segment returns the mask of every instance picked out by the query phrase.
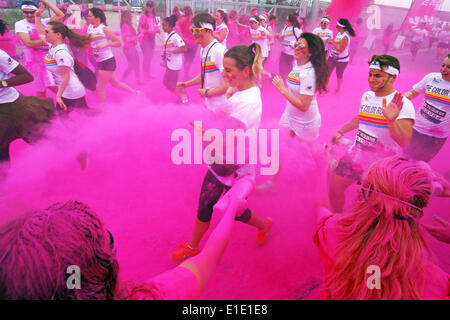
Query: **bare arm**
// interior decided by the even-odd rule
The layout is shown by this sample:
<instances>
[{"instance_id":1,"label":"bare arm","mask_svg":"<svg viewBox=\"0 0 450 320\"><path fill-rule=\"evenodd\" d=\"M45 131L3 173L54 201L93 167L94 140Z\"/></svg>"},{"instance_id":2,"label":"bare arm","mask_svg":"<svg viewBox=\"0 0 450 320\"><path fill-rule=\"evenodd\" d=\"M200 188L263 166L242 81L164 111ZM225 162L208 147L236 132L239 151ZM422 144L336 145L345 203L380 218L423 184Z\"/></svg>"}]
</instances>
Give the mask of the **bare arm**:
<instances>
[{"instance_id":1,"label":"bare arm","mask_svg":"<svg viewBox=\"0 0 450 320\"><path fill-rule=\"evenodd\" d=\"M388 126L390 134L394 141L402 147L404 147L408 146L412 138L413 129L414 121L411 119L402 119L392 122L388 122Z\"/></svg>"},{"instance_id":2,"label":"bare arm","mask_svg":"<svg viewBox=\"0 0 450 320\"><path fill-rule=\"evenodd\" d=\"M177 82L177 86L179 87L183 87L184 88L200 84L201 82L201 74L198 74L197 76L192 79L185 82Z\"/></svg>"},{"instance_id":3,"label":"bare arm","mask_svg":"<svg viewBox=\"0 0 450 320\"><path fill-rule=\"evenodd\" d=\"M412 89L411 90L405 93L404 96L410 100L411 100L418 96L421 93L414 91L416 90Z\"/></svg>"},{"instance_id":4,"label":"bare arm","mask_svg":"<svg viewBox=\"0 0 450 320\"><path fill-rule=\"evenodd\" d=\"M331 39L328 41L337 51L342 52L345 50L348 44L348 37L344 37L338 46L338 44L337 44L332 40Z\"/></svg>"},{"instance_id":5,"label":"bare arm","mask_svg":"<svg viewBox=\"0 0 450 320\"><path fill-rule=\"evenodd\" d=\"M238 180L226 194L214 207L214 212L221 211L225 208L225 212L221 220L207 241L204 248L200 254L184 262L180 266L188 269L193 272L199 282L201 291L210 279L215 269L219 263L226 249L231 234L235 216L243 212L246 202L245 200L252 189L253 182L244 177Z\"/></svg>"},{"instance_id":6,"label":"bare arm","mask_svg":"<svg viewBox=\"0 0 450 320\"><path fill-rule=\"evenodd\" d=\"M27 33L21 32L17 33L17 34L19 38L26 47L31 48L39 47L43 45L45 45L45 43L44 41L40 39L36 40L31 40L29 34Z\"/></svg>"},{"instance_id":7,"label":"bare arm","mask_svg":"<svg viewBox=\"0 0 450 320\"><path fill-rule=\"evenodd\" d=\"M98 49L109 46L110 47L118 47L122 46L122 42L119 37L117 37L111 29L107 27L106 26L103 30L107 39L111 41L109 41L103 44L99 44L97 47ZM104 45L102 46L99 48L100 45Z\"/></svg>"},{"instance_id":8,"label":"bare arm","mask_svg":"<svg viewBox=\"0 0 450 320\"><path fill-rule=\"evenodd\" d=\"M297 108L304 112L306 112L309 108L311 102L314 96L312 95L305 95L303 94L299 96L301 97L297 97L285 87L282 77L276 76L272 81L272 83L285 98L293 105Z\"/></svg>"},{"instance_id":9,"label":"bare arm","mask_svg":"<svg viewBox=\"0 0 450 320\"><path fill-rule=\"evenodd\" d=\"M28 83L33 81L35 79L34 78L23 66L19 64L11 73L15 74L15 76L9 79L3 80L7 82L7 87L12 87Z\"/></svg>"},{"instance_id":10,"label":"bare arm","mask_svg":"<svg viewBox=\"0 0 450 320\"><path fill-rule=\"evenodd\" d=\"M62 22L64 17L64 13L54 4L48 0L41 0L41 2L47 5L55 14L55 16L51 17L50 21L60 21Z\"/></svg>"},{"instance_id":11,"label":"bare arm","mask_svg":"<svg viewBox=\"0 0 450 320\"><path fill-rule=\"evenodd\" d=\"M67 110L67 106L65 104L62 99L62 95L65 90L67 87L70 80L70 67L64 66L58 66L58 71L60 72L61 76L61 82L58 88L58 90L56 96L56 100L59 105L63 110Z\"/></svg>"},{"instance_id":12,"label":"bare arm","mask_svg":"<svg viewBox=\"0 0 450 320\"><path fill-rule=\"evenodd\" d=\"M39 9L36 11L35 16L35 21L36 29L38 33L40 38L44 41L45 41L45 28L42 22L41 17L42 12L46 9L45 8L42 2L40 3L39 4Z\"/></svg>"},{"instance_id":13,"label":"bare arm","mask_svg":"<svg viewBox=\"0 0 450 320\"><path fill-rule=\"evenodd\" d=\"M166 51L169 53L175 54L179 53L183 53L187 52L187 50L186 46L183 46L177 49L171 50Z\"/></svg>"},{"instance_id":14,"label":"bare arm","mask_svg":"<svg viewBox=\"0 0 450 320\"><path fill-rule=\"evenodd\" d=\"M222 95L226 93L229 87L228 83L227 82L223 82L220 86L216 87L217 88L208 89L207 93L205 96L209 97L218 95Z\"/></svg>"},{"instance_id":15,"label":"bare arm","mask_svg":"<svg viewBox=\"0 0 450 320\"><path fill-rule=\"evenodd\" d=\"M213 37L217 39L219 42L223 42L228 33L228 29L225 29L225 28L221 30L220 31L218 34L214 34Z\"/></svg>"},{"instance_id":16,"label":"bare arm","mask_svg":"<svg viewBox=\"0 0 450 320\"><path fill-rule=\"evenodd\" d=\"M358 128L359 126L359 115L356 115L352 120L345 125L335 134L331 137L331 142L332 144L336 144L342 136L346 133L354 130Z\"/></svg>"}]
</instances>

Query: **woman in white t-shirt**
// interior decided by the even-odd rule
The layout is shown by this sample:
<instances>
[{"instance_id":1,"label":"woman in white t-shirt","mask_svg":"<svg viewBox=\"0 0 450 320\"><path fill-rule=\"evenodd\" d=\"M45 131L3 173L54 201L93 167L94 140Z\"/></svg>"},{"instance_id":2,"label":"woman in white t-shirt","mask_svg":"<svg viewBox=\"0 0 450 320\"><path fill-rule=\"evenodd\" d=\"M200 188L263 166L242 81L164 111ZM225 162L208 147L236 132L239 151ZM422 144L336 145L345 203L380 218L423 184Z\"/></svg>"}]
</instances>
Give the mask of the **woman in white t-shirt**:
<instances>
[{"instance_id":1,"label":"woman in white t-shirt","mask_svg":"<svg viewBox=\"0 0 450 320\"><path fill-rule=\"evenodd\" d=\"M214 17L216 21L216 29L213 33L214 38L216 39L222 44L226 47L227 47L227 40L229 32L228 25L228 17L227 13L223 10L219 8L216 12Z\"/></svg>"},{"instance_id":2,"label":"woman in white t-shirt","mask_svg":"<svg viewBox=\"0 0 450 320\"><path fill-rule=\"evenodd\" d=\"M17 139L23 139L28 142L33 142L41 135L40 124L49 121L54 109L53 100L48 98L42 98L31 96L24 96L13 87L34 81L33 76L21 65L2 50L0 50L0 161L9 161L10 157L9 152L9 146L11 142Z\"/></svg>"},{"instance_id":3,"label":"woman in white t-shirt","mask_svg":"<svg viewBox=\"0 0 450 320\"><path fill-rule=\"evenodd\" d=\"M116 67L116 60L110 47L120 47L122 44L120 38L117 37L111 29L106 26L106 18L105 13L100 9L95 7L90 9L87 18L89 25L87 32L92 38L91 46L93 54L98 66L98 72L97 87L96 89L101 105L106 101L106 96L105 87L108 82L115 88L119 88L131 93L140 93L124 83L118 80L115 73Z\"/></svg>"},{"instance_id":4,"label":"woman in white t-shirt","mask_svg":"<svg viewBox=\"0 0 450 320\"><path fill-rule=\"evenodd\" d=\"M331 74L336 67L337 84L337 88L335 94L339 92L342 86L343 80L343 74L346 67L349 61L349 52L351 40L350 36L355 36L355 33L349 21L345 18L341 18L338 22L336 28L338 29L338 33L335 38L335 40L329 39L328 43L332 46L330 55L328 59L328 63Z\"/></svg>"},{"instance_id":5,"label":"woman in white t-shirt","mask_svg":"<svg viewBox=\"0 0 450 320\"><path fill-rule=\"evenodd\" d=\"M249 26L243 25L238 23L239 26L244 27L248 29L250 34L251 40L253 43L257 43L261 48L262 53L263 65L264 65L269 54L269 36L270 36L269 32L266 28L261 25L261 18L258 16L254 16L249 19ZM261 73L271 78L273 78L271 74L263 69ZM256 79L260 82L262 79Z\"/></svg>"},{"instance_id":6,"label":"woman in white t-shirt","mask_svg":"<svg viewBox=\"0 0 450 320\"><path fill-rule=\"evenodd\" d=\"M325 53L324 44L320 37L314 34L304 32L297 42L295 47L294 56L296 63L286 80L287 88L284 84L284 79L278 76L273 79L272 83L277 89L287 100L287 105L280 121L280 126L289 128L291 136L295 136L302 141L312 142L318 138L321 122L321 118L316 99L316 92L326 91L329 72Z\"/></svg>"},{"instance_id":7,"label":"woman in white t-shirt","mask_svg":"<svg viewBox=\"0 0 450 320\"><path fill-rule=\"evenodd\" d=\"M297 19L297 14L289 14L286 19L286 24L281 34L277 34L276 36L281 42L282 46L282 50L280 54L279 63L279 74L282 78L286 78L292 68L293 57L294 53L294 46L297 41L302 33L303 32Z\"/></svg>"},{"instance_id":8,"label":"woman in white t-shirt","mask_svg":"<svg viewBox=\"0 0 450 320\"><path fill-rule=\"evenodd\" d=\"M427 75L418 83L414 85L412 90L408 91L405 95L408 99L413 99L423 92L425 96L422 105L417 112L413 130L413 134L411 142L404 150L406 156L416 160L429 162L443 147L450 133L450 54L448 54L442 63L440 73L431 73Z\"/></svg>"},{"instance_id":9,"label":"woman in white t-shirt","mask_svg":"<svg viewBox=\"0 0 450 320\"><path fill-rule=\"evenodd\" d=\"M48 53L44 58L44 62L47 70L50 74L50 78L53 80L49 87L51 90L56 91L56 98L57 106L66 111L69 108L88 108L85 96L86 93L85 88L74 71L74 59L68 47L64 42L67 37L71 46L82 49L88 47L91 41L91 37L79 34L58 21L49 22L44 28L40 18L39 10L36 14L36 27L40 35L46 38L45 40L50 46Z\"/></svg>"},{"instance_id":10,"label":"woman in white t-shirt","mask_svg":"<svg viewBox=\"0 0 450 320\"><path fill-rule=\"evenodd\" d=\"M163 79L163 83L168 89L176 94L181 101L181 97L177 94L176 89L176 84L178 80L179 71L183 68L183 55L187 50L185 43L181 37L173 29L177 21L177 15L172 15L172 16L164 18L162 25L163 30L167 35L163 45L163 52L161 64L166 70Z\"/></svg>"},{"instance_id":11,"label":"woman in white t-shirt","mask_svg":"<svg viewBox=\"0 0 450 320\"><path fill-rule=\"evenodd\" d=\"M222 107L221 111L232 119L237 121L236 125L242 129L258 129L260 122L262 110L261 92L255 82L255 78L259 78L262 67L261 47L255 43L249 46L243 45L234 46L225 53L223 77L230 87L227 93L229 97L227 105ZM198 212L191 239L188 243L181 245L180 249L172 253L172 259L177 262L200 253L199 244L209 227L214 207L219 200L223 193L231 189L233 190L235 185L243 180L254 181L254 169L252 165L218 164L214 163L209 166L208 171L203 181L199 202ZM260 245L265 244L272 224L271 218L262 219L248 208L234 219L258 228L256 242Z\"/></svg>"}]
</instances>

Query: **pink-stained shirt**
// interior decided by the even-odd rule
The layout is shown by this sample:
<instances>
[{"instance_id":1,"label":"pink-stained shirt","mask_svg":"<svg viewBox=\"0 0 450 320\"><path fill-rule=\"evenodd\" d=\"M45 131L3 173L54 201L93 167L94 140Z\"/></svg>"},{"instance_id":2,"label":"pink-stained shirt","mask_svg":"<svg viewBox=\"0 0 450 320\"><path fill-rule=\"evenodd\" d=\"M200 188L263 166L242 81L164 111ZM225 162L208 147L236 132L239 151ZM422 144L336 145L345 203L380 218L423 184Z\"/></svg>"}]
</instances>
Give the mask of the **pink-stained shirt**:
<instances>
[{"instance_id":1,"label":"pink-stained shirt","mask_svg":"<svg viewBox=\"0 0 450 320\"><path fill-rule=\"evenodd\" d=\"M16 56L16 49L17 37L13 36L9 31L10 30L5 30L5 33L2 35L0 35L0 49L6 52L8 55L13 57Z\"/></svg>"},{"instance_id":2,"label":"pink-stained shirt","mask_svg":"<svg viewBox=\"0 0 450 320\"><path fill-rule=\"evenodd\" d=\"M140 17L138 27L138 32L144 34L143 38L146 39L153 38L159 30L157 21L155 17L156 16L150 15L152 16L147 16L144 12Z\"/></svg>"},{"instance_id":3,"label":"pink-stained shirt","mask_svg":"<svg viewBox=\"0 0 450 320\"><path fill-rule=\"evenodd\" d=\"M325 273L329 274L337 257L336 255L338 242L337 228L336 227L339 215L334 214L324 208L320 208L319 215L321 216L314 237L314 243L318 246L320 258L324 266ZM450 276L436 265L428 261L425 279L425 287L421 297L425 300L444 299L450 299ZM329 292L322 292L322 299L330 299Z\"/></svg>"},{"instance_id":4,"label":"pink-stained shirt","mask_svg":"<svg viewBox=\"0 0 450 320\"><path fill-rule=\"evenodd\" d=\"M191 31L190 30L191 22L193 17L191 16L182 16L176 25L179 29L180 33L178 33L183 39L186 43L191 44L195 44L195 40L193 35Z\"/></svg>"},{"instance_id":5,"label":"pink-stained shirt","mask_svg":"<svg viewBox=\"0 0 450 320\"><path fill-rule=\"evenodd\" d=\"M121 28L121 34L124 46L134 46L136 45L138 41L136 37L136 34L131 28L128 24L123 24Z\"/></svg>"},{"instance_id":6,"label":"pink-stained shirt","mask_svg":"<svg viewBox=\"0 0 450 320\"><path fill-rule=\"evenodd\" d=\"M200 297L200 289L198 281L195 275L189 270L183 267L177 267L168 271L158 275L146 281L142 284L134 287L126 298L126 300L198 300Z\"/></svg>"}]
</instances>

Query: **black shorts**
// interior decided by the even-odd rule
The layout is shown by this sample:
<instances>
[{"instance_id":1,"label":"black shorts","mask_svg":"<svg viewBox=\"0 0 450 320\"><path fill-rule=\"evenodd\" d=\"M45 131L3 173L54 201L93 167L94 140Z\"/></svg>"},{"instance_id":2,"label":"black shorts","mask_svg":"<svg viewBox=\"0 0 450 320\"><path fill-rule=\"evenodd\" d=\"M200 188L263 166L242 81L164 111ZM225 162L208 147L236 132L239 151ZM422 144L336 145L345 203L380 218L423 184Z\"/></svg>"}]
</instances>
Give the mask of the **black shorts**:
<instances>
[{"instance_id":1,"label":"black shorts","mask_svg":"<svg viewBox=\"0 0 450 320\"><path fill-rule=\"evenodd\" d=\"M444 42L439 42L437 46L437 48L446 49L448 49L450 47L449 44L448 44Z\"/></svg>"},{"instance_id":2,"label":"black shorts","mask_svg":"<svg viewBox=\"0 0 450 320\"><path fill-rule=\"evenodd\" d=\"M412 139L410 143L404 150L404 155L409 158L416 160L428 162L433 159L436 154L440 151L446 142L447 138L439 138L421 133L413 129L413 134Z\"/></svg>"},{"instance_id":3,"label":"black shorts","mask_svg":"<svg viewBox=\"0 0 450 320\"><path fill-rule=\"evenodd\" d=\"M116 62L115 57L112 57L108 59L97 63L98 65L98 69L100 70L111 71L115 71L116 69Z\"/></svg>"},{"instance_id":4,"label":"black shorts","mask_svg":"<svg viewBox=\"0 0 450 320\"><path fill-rule=\"evenodd\" d=\"M328 60L327 60L329 68L330 76L333 71L336 67L336 74L338 79L342 79L343 77L344 72L348 64L348 60L347 62L341 62L337 59L331 56L329 56Z\"/></svg>"}]
</instances>

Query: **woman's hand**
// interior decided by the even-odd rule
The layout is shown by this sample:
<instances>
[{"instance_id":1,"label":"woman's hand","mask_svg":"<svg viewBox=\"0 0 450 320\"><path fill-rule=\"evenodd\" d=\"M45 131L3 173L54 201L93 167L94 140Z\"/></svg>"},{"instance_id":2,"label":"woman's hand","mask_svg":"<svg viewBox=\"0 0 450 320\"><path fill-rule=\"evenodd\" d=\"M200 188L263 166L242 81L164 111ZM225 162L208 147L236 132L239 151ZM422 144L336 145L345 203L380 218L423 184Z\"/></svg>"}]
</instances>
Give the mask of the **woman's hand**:
<instances>
[{"instance_id":1,"label":"woman's hand","mask_svg":"<svg viewBox=\"0 0 450 320\"><path fill-rule=\"evenodd\" d=\"M201 89L198 89L198 92L201 97L206 97L206 95L207 89L203 88L199 88Z\"/></svg>"},{"instance_id":2,"label":"woman's hand","mask_svg":"<svg viewBox=\"0 0 450 320\"><path fill-rule=\"evenodd\" d=\"M279 76L275 76L272 81L272 83L279 92L283 94L287 89L286 88L284 84L284 83L283 79Z\"/></svg>"},{"instance_id":3,"label":"woman's hand","mask_svg":"<svg viewBox=\"0 0 450 320\"><path fill-rule=\"evenodd\" d=\"M65 111L67 111L67 107L64 102L63 103L62 97L57 95L56 98L57 104L58 102L59 107Z\"/></svg>"},{"instance_id":4,"label":"woman's hand","mask_svg":"<svg viewBox=\"0 0 450 320\"><path fill-rule=\"evenodd\" d=\"M39 6L38 10L35 13L35 17L40 17L43 12L44 12L45 8L44 4L41 2L40 1Z\"/></svg>"}]
</instances>

